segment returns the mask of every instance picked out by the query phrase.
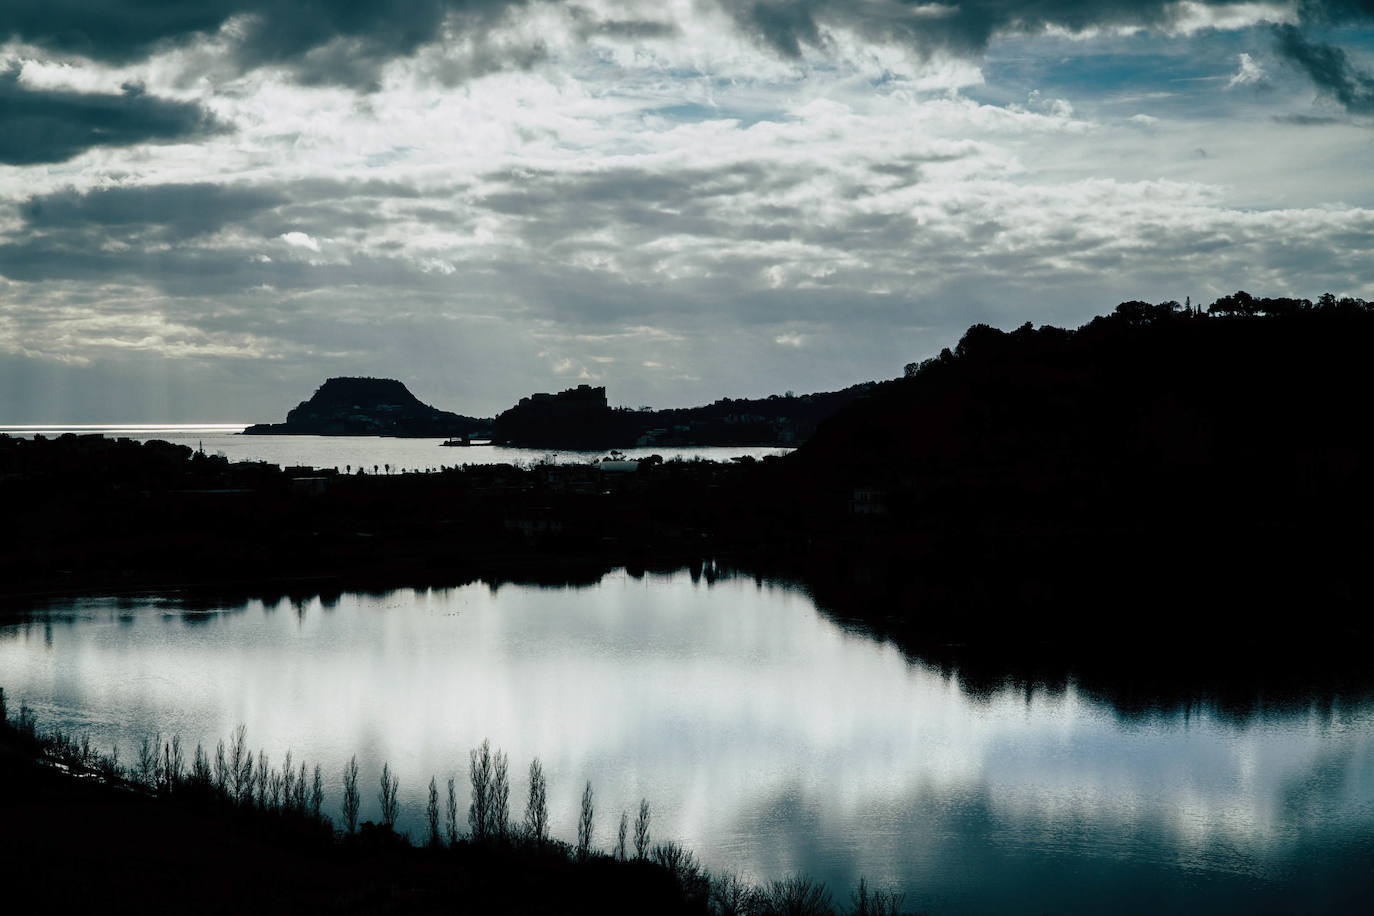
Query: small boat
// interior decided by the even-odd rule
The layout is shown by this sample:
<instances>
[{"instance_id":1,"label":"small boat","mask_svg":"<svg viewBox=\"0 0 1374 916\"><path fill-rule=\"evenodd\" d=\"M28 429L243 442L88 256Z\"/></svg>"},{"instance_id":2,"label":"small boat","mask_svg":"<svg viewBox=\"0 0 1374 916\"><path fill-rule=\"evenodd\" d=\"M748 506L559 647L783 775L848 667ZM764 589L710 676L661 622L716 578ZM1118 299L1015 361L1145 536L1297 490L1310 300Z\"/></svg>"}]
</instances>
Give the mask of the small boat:
<instances>
[{"instance_id":1,"label":"small boat","mask_svg":"<svg viewBox=\"0 0 1374 916\"><path fill-rule=\"evenodd\" d=\"M471 443L467 438L463 437L449 439L441 443L441 446L450 447L468 447Z\"/></svg>"}]
</instances>

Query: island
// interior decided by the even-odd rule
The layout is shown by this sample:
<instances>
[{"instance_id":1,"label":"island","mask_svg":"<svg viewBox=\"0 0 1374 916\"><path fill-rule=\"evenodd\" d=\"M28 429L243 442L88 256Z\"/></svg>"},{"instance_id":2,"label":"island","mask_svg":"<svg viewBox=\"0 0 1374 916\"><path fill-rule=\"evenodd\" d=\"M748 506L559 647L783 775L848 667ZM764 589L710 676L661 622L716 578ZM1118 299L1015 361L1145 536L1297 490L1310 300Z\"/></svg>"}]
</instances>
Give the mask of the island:
<instances>
[{"instance_id":1,"label":"island","mask_svg":"<svg viewBox=\"0 0 1374 916\"><path fill-rule=\"evenodd\" d=\"M820 424L878 385L870 380L838 391L799 395L789 393L753 399L722 398L708 405L687 408L651 409L612 408L608 403L606 388L584 384L558 393L539 393L526 397L494 419L493 439L500 444L517 447L580 450L698 446L763 446L794 447L807 440Z\"/></svg>"},{"instance_id":2,"label":"island","mask_svg":"<svg viewBox=\"0 0 1374 916\"><path fill-rule=\"evenodd\" d=\"M534 393L492 419L476 418L438 409L420 401L397 379L342 377L328 379L310 398L291 410L284 423L260 423L243 430L248 435L382 436L447 439L445 445L467 445L474 439L490 439L496 444L522 448L590 450L708 446L763 446L794 447L807 440L820 424L880 384L869 380L838 391L796 395L791 392L750 399L725 397L705 406L663 409L611 407L605 387L584 384L556 393Z\"/></svg>"},{"instance_id":3,"label":"island","mask_svg":"<svg viewBox=\"0 0 1374 916\"><path fill-rule=\"evenodd\" d=\"M463 437L485 435L491 424L490 420L469 417L438 409L420 401L399 380L367 377L338 377L328 379L310 398L288 412L285 423L254 424L243 431L247 435L385 436L418 438Z\"/></svg>"}]
</instances>

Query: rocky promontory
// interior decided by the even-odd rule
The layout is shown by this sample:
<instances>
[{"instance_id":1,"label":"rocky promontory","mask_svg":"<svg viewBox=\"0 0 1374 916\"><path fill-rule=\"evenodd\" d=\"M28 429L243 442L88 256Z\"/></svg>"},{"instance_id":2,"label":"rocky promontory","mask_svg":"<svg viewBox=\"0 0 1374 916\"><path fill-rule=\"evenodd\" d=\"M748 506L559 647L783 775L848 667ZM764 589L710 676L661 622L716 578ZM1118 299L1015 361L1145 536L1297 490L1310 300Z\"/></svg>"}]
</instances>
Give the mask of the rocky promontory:
<instances>
[{"instance_id":1,"label":"rocky promontory","mask_svg":"<svg viewBox=\"0 0 1374 916\"><path fill-rule=\"evenodd\" d=\"M487 431L491 425L491 420L468 417L437 409L420 401L399 380L364 377L339 377L328 379L310 398L288 412L285 423L252 425L243 432L250 435L309 435L422 437L461 437Z\"/></svg>"}]
</instances>

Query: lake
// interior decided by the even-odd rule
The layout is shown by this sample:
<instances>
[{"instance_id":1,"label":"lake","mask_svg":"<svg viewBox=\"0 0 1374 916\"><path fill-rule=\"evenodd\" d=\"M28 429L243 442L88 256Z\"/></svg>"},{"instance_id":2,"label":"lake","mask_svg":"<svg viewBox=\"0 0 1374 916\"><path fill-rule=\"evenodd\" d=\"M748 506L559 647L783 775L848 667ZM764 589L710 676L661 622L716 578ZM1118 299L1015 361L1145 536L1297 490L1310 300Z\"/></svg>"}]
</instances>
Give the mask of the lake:
<instances>
[{"instance_id":1,"label":"lake","mask_svg":"<svg viewBox=\"0 0 1374 916\"><path fill-rule=\"evenodd\" d=\"M83 733L131 761L141 735L160 732L211 746L240 723L277 764L286 751L326 769L326 810L338 815L342 764L356 752L362 768L365 818L377 816L376 780L385 760L401 779L402 828L420 837L427 781L457 775L465 813L467 754L484 737L511 756L513 818L521 817L527 763L537 754L546 770L554 835L572 840L583 781L595 789L595 844L610 848L620 814L650 800L653 838L686 843L710 868L761 881L800 872L828 881L842 900L858 877L905 892L907 906L937 912L1342 912L1374 903L1374 704L1367 699L1291 698L1242 714L1207 702L1128 713L1071 682L1055 690L1013 685L977 689L819 611L804 589L785 583L707 573L635 576L617 570L589 587L550 588L507 584L260 600L213 601L182 594L68 599L0 620L0 686L35 709L41 723Z\"/></svg>"},{"instance_id":2,"label":"lake","mask_svg":"<svg viewBox=\"0 0 1374 916\"><path fill-rule=\"evenodd\" d=\"M587 462L604 458L608 452L517 448L488 446L466 447L443 447L441 438L407 438L352 436L240 436L243 424L206 424L152 425L110 426L0 426L0 434L28 437L38 433L52 438L64 433L99 434L114 438L125 437L141 441L159 439L206 450L209 455L221 454L233 461L264 461L284 467L297 466L344 469L364 467L367 472L390 465L393 471L417 471L472 464L528 464L544 461L567 463ZM785 454L791 449L771 446L665 446L622 450L629 459L657 454L667 459L676 458L726 461L739 456L760 457Z\"/></svg>"}]
</instances>

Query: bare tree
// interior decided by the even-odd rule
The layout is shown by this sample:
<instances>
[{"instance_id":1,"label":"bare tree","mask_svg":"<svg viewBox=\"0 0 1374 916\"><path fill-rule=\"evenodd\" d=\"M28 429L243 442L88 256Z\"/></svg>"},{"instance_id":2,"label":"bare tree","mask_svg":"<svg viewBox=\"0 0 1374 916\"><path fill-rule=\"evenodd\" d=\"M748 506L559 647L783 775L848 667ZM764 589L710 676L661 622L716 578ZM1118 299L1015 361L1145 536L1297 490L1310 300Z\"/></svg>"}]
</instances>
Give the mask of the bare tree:
<instances>
[{"instance_id":1,"label":"bare tree","mask_svg":"<svg viewBox=\"0 0 1374 916\"><path fill-rule=\"evenodd\" d=\"M355 754L345 767L344 775L343 819L347 834L356 833L360 801L358 789L358 766Z\"/></svg>"},{"instance_id":2,"label":"bare tree","mask_svg":"<svg viewBox=\"0 0 1374 916\"><path fill-rule=\"evenodd\" d=\"M309 771L306 763L302 761L293 781L293 791L290 804L294 812L303 817L307 816L309 812Z\"/></svg>"},{"instance_id":3,"label":"bare tree","mask_svg":"<svg viewBox=\"0 0 1374 916\"><path fill-rule=\"evenodd\" d=\"M226 759L226 753L224 741L220 739L217 744L213 768L213 782L218 793L223 796L228 790L230 783L230 772L228 763Z\"/></svg>"},{"instance_id":4,"label":"bare tree","mask_svg":"<svg viewBox=\"0 0 1374 916\"><path fill-rule=\"evenodd\" d=\"M281 810L285 799L283 775L273 769L268 776L268 788L265 809L277 811Z\"/></svg>"},{"instance_id":5,"label":"bare tree","mask_svg":"<svg viewBox=\"0 0 1374 916\"><path fill-rule=\"evenodd\" d=\"M634 840L636 859L645 859L648 853L650 837L649 829L650 813L650 807L647 799L642 799L635 825Z\"/></svg>"},{"instance_id":6,"label":"bare tree","mask_svg":"<svg viewBox=\"0 0 1374 916\"><path fill-rule=\"evenodd\" d=\"M244 756L241 772L241 794L238 799L239 804L246 806L252 806L254 798L256 774L254 770L254 756L250 750Z\"/></svg>"},{"instance_id":7,"label":"bare tree","mask_svg":"<svg viewBox=\"0 0 1374 916\"><path fill-rule=\"evenodd\" d=\"M712 881L710 897L714 907L713 911L721 916L749 916L749 914L766 912L761 907L758 892L743 882L735 875L727 875Z\"/></svg>"},{"instance_id":8,"label":"bare tree","mask_svg":"<svg viewBox=\"0 0 1374 916\"><path fill-rule=\"evenodd\" d=\"M166 791L171 792L176 790L180 785L184 776L185 764L180 736L174 735L169 743L164 744L163 749L164 756L162 770L162 782Z\"/></svg>"},{"instance_id":9,"label":"bare tree","mask_svg":"<svg viewBox=\"0 0 1374 916\"><path fill-rule=\"evenodd\" d=\"M137 773L140 783L151 789L157 789L160 780L159 754L161 746L161 739L160 734L151 738L144 736L141 741L137 765Z\"/></svg>"},{"instance_id":10,"label":"bare tree","mask_svg":"<svg viewBox=\"0 0 1374 916\"><path fill-rule=\"evenodd\" d=\"M388 763L384 762L380 780L379 799L381 807L381 819L383 826L393 830L398 814L398 804L397 800L398 780L392 773Z\"/></svg>"},{"instance_id":11,"label":"bare tree","mask_svg":"<svg viewBox=\"0 0 1374 916\"><path fill-rule=\"evenodd\" d=\"M314 768L312 782L310 800L311 813L316 820L322 820L323 794L323 783L321 766L317 764Z\"/></svg>"},{"instance_id":12,"label":"bare tree","mask_svg":"<svg viewBox=\"0 0 1374 916\"><path fill-rule=\"evenodd\" d=\"M500 750L493 754L492 778L490 784L490 801L488 807L490 821L489 830L492 837L499 840L507 839L509 831L509 784L507 755Z\"/></svg>"},{"instance_id":13,"label":"bare tree","mask_svg":"<svg viewBox=\"0 0 1374 916\"><path fill-rule=\"evenodd\" d=\"M292 758L292 752L288 748L283 763L281 773L281 805L283 809L290 809L294 808L295 786L295 771Z\"/></svg>"},{"instance_id":14,"label":"bare tree","mask_svg":"<svg viewBox=\"0 0 1374 916\"><path fill-rule=\"evenodd\" d=\"M594 811L593 804L593 791L590 781L586 782L582 795L578 827L577 854L579 859L586 859L590 853L592 840Z\"/></svg>"},{"instance_id":15,"label":"bare tree","mask_svg":"<svg viewBox=\"0 0 1374 916\"><path fill-rule=\"evenodd\" d=\"M293 813L305 814L304 800L305 790L302 784L305 777L305 767L303 762L299 769L291 768L288 775L284 777L283 796L283 808Z\"/></svg>"},{"instance_id":16,"label":"bare tree","mask_svg":"<svg viewBox=\"0 0 1374 916\"><path fill-rule=\"evenodd\" d=\"M548 837L547 787L541 763L537 757L531 761L529 769L529 789L525 814L525 828L528 836L537 846L542 846Z\"/></svg>"},{"instance_id":17,"label":"bare tree","mask_svg":"<svg viewBox=\"0 0 1374 916\"><path fill-rule=\"evenodd\" d=\"M489 741L484 739L481 745L470 752L470 777L472 796L469 811L469 822L472 839L478 843L487 839L490 827L490 807L491 798L490 789L493 776L493 764Z\"/></svg>"},{"instance_id":18,"label":"bare tree","mask_svg":"<svg viewBox=\"0 0 1374 916\"><path fill-rule=\"evenodd\" d=\"M783 881L774 881L761 891L762 902L766 912L789 913L798 916L824 916L833 912L831 895L826 886L798 874Z\"/></svg>"},{"instance_id":19,"label":"bare tree","mask_svg":"<svg viewBox=\"0 0 1374 916\"><path fill-rule=\"evenodd\" d=\"M854 916L899 916L904 896L897 893L869 889L865 878L861 877L858 885L851 898L850 913Z\"/></svg>"},{"instance_id":20,"label":"bare tree","mask_svg":"<svg viewBox=\"0 0 1374 916\"><path fill-rule=\"evenodd\" d=\"M232 737L229 755L229 783L234 800L243 803L251 792L252 757L246 743L246 726L241 724L236 727Z\"/></svg>"},{"instance_id":21,"label":"bare tree","mask_svg":"<svg viewBox=\"0 0 1374 916\"><path fill-rule=\"evenodd\" d=\"M616 859L623 861L627 859L628 814L622 810L617 832L617 842L614 853Z\"/></svg>"},{"instance_id":22,"label":"bare tree","mask_svg":"<svg viewBox=\"0 0 1374 916\"><path fill-rule=\"evenodd\" d=\"M209 760L202 745L198 743L195 750L190 772L190 780L196 791L204 793L212 784L213 777Z\"/></svg>"},{"instance_id":23,"label":"bare tree","mask_svg":"<svg viewBox=\"0 0 1374 916\"><path fill-rule=\"evenodd\" d=\"M271 779L273 775L269 765L269 756L260 748L257 759L256 786L256 802L259 809L265 810L268 806L268 796Z\"/></svg>"},{"instance_id":24,"label":"bare tree","mask_svg":"<svg viewBox=\"0 0 1374 916\"><path fill-rule=\"evenodd\" d=\"M429 830L429 846L436 848L441 846L439 796L436 777L432 776L429 786L427 807L426 812Z\"/></svg>"},{"instance_id":25,"label":"bare tree","mask_svg":"<svg viewBox=\"0 0 1374 916\"><path fill-rule=\"evenodd\" d=\"M456 782L455 777L448 777L447 784L446 817L448 838L450 846L456 844L458 840Z\"/></svg>"}]
</instances>

